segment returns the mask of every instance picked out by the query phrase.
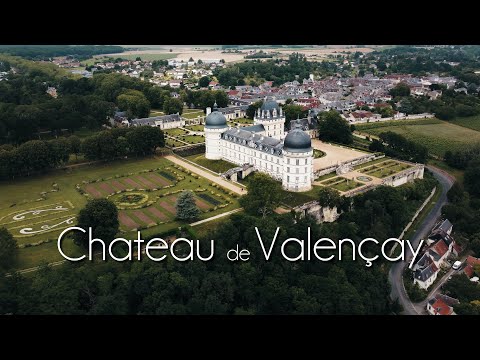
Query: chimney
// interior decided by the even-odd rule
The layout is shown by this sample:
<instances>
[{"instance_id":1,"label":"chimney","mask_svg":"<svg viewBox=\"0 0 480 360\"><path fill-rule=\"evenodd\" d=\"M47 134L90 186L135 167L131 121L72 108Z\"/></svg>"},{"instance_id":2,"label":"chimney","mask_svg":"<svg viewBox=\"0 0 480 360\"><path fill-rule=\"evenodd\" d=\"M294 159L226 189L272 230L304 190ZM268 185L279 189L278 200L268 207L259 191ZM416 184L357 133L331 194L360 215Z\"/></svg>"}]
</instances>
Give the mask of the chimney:
<instances>
[{"instance_id":1,"label":"chimney","mask_svg":"<svg viewBox=\"0 0 480 360\"><path fill-rule=\"evenodd\" d=\"M211 112L211 108L209 107L207 107L206 110L206 115L208 116Z\"/></svg>"}]
</instances>

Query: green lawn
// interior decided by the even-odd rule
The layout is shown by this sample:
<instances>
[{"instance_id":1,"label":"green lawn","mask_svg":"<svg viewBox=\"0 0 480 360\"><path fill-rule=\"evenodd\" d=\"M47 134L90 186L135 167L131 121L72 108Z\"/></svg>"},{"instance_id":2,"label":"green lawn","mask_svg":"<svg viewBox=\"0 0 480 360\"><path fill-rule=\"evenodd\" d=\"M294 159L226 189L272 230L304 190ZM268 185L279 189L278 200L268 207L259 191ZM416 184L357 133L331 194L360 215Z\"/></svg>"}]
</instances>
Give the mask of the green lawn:
<instances>
[{"instance_id":1,"label":"green lawn","mask_svg":"<svg viewBox=\"0 0 480 360\"><path fill-rule=\"evenodd\" d=\"M182 115L181 116L187 119L194 119L198 117L202 117L206 115L205 114L204 112L200 110L200 111L197 110L193 112L182 113Z\"/></svg>"},{"instance_id":2,"label":"green lawn","mask_svg":"<svg viewBox=\"0 0 480 360\"><path fill-rule=\"evenodd\" d=\"M170 138L169 138L167 139L166 140L166 146L169 147L178 147L188 145L184 143Z\"/></svg>"},{"instance_id":3,"label":"green lawn","mask_svg":"<svg viewBox=\"0 0 480 360\"><path fill-rule=\"evenodd\" d=\"M231 120L232 122L236 122L242 124L253 124L253 119L243 118L236 118Z\"/></svg>"},{"instance_id":4,"label":"green lawn","mask_svg":"<svg viewBox=\"0 0 480 360\"><path fill-rule=\"evenodd\" d=\"M185 158L189 160L212 171L217 173L221 173L225 172L230 169L235 167L238 166L234 164L223 160L212 160L206 159L204 154L200 154L202 155L192 155Z\"/></svg>"},{"instance_id":5,"label":"green lawn","mask_svg":"<svg viewBox=\"0 0 480 360\"><path fill-rule=\"evenodd\" d=\"M385 157L383 158L378 159L368 162L355 166L354 165L354 170L362 169L363 168L368 167L375 164L382 163L390 159L391 158Z\"/></svg>"},{"instance_id":6,"label":"green lawn","mask_svg":"<svg viewBox=\"0 0 480 360\"><path fill-rule=\"evenodd\" d=\"M437 156L443 157L445 152L449 150L452 151L463 150L468 147L480 142L480 132L468 128L444 121L433 119L425 119L427 120L409 121L399 121L394 124L390 122L361 125L356 125L360 132L378 135L383 132L391 131L403 135L408 139L424 145L428 148L430 153Z\"/></svg>"},{"instance_id":7,"label":"green lawn","mask_svg":"<svg viewBox=\"0 0 480 360\"><path fill-rule=\"evenodd\" d=\"M149 196L186 189L192 190L198 187L206 189L205 193L229 206L215 209L212 203L203 206L203 211L199 219L207 218L239 207L237 199L229 194L211 186L211 182L174 168L172 163L165 159L159 158L131 159L111 162L78 167L65 170L57 170L43 176L34 176L9 182L0 182L0 226L4 226L11 231L20 246L18 268L26 268L36 266L44 262L50 262L62 260L56 247L56 241L59 233L68 226L74 226L78 212L87 203L87 198L74 188L76 184L80 184L81 188L93 188L99 190L104 186L102 181L83 185L83 181L89 181L112 178L123 182L122 178L115 179L115 175L130 174L134 176L143 176L139 172L151 169L167 167L181 175L182 179L172 187L150 192ZM182 222L172 221L170 216L170 222L152 227L142 231L142 235L146 237L159 234L182 225ZM73 244L65 243L69 254L74 254L77 249ZM166 196L158 198L165 200L171 204L174 198ZM128 231L121 236L131 238L134 234ZM33 246L30 244L37 244L48 240L52 241ZM45 199L41 200L41 192L45 193ZM140 209L143 213L149 215L145 209Z\"/></svg>"},{"instance_id":8,"label":"green lawn","mask_svg":"<svg viewBox=\"0 0 480 360\"><path fill-rule=\"evenodd\" d=\"M318 158L324 157L326 154L326 153L320 150L316 149L315 150L314 148L313 153L315 159Z\"/></svg>"},{"instance_id":9,"label":"green lawn","mask_svg":"<svg viewBox=\"0 0 480 360\"><path fill-rule=\"evenodd\" d=\"M345 192L356 188L360 186L364 185L364 184L351 180L344 179L344 180L334 185L328 186L339 191Z\"/></svg>"},{"instance_id":10,"label":"green lawn","mask_svg":"<svg viewBox=\"0 0 480 360\"><path fill-rule=\"evenodd\" d=\"M149 117L151 117L162 116L166 114L162 111L158 110L153 110L153 108L150 112Z\"/></svg>"},{"instance_id":11,"label":"green lawn","mask_svg":"<svg viewBox=\"0 0 480 360\"><path fill-rule=\"evenodd\" d=\"M200 132L204 132L204 125L189 125L191 126L186 126L185 128L192 131Z\"/></svg>"},{"instance_id":12,"label":"green lawn","mask_svg":"<svg viewBox=\"0 0 480 360\"><path fill-rule=\"evenodd\" d=\"M175 137L183 135L187 135L189 133L183 129L179 128L174 128L170 129L164 130L165 133L171 136Z\"/></svg>"},{"instance_id":13,"label":"green lawn","mask_svg":"<svg viewBox=\"0 0 480 360\"><path fill-rule=\"evenodd\" d=\"M177 138L190 144L204 143L205 142L205 138L203 136L199 135L186 135L188 136L184 136Z\"/></svg>"},{"instance_id":14,"label":"green lawn","mask_svg":"<svg viewBox=\"0 0 480 360\"><path fill-rule=\"evenodd\" d=\"M75 135L80 138L83 138L91 136L101 131L103 129L93 129L85 128L86 127L79 129L74 132L73 135Z\"/></svg>"}]
</instances>

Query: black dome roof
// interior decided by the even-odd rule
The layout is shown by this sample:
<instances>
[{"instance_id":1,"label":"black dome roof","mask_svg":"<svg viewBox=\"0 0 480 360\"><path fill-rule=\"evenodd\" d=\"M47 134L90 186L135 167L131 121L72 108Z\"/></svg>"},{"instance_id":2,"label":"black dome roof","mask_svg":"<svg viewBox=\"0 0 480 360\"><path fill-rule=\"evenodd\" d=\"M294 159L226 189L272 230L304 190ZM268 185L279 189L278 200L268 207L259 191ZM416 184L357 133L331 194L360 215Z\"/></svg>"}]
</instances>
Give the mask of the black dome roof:
<instances>
[{"instance_id":1,"label":"black dome roof","mask_svg":"<svg viewBox=\"0 0 480 360\"><path fill-rule=\"evenodd\" d=\"M311 140L309 135L305 132L299 128L295 128L289 132L285 138L284 142L284 146L283 148L285 151L297 153L302 152L306 152L311 151Z\"/></svg>"},{"instance_id":2,"label":"black dome roof","mask_svg":"<svg viewBox=\"0 0 480 360\"><path fill-rule=\"evenodd\" d=\"M277 111L279 111L279 107L278 103L274 100L270 100L272 99L268 100L266 100L263 104L262 103L261 110L265 110L272 111L273 109L277 109Z\"/></svg>"},{"instance_id":3,"label":"black dome roof","mask_svg":"<svg viewBox=\"0 0 480 360\"><path fill-rule=\"evenodd\" d=\"M223 128L227 127L227 122L226 118L222 113L217 111L212 111L206 118L206 120L205 127L210 128Z\"/></svg>"}]
</instances>

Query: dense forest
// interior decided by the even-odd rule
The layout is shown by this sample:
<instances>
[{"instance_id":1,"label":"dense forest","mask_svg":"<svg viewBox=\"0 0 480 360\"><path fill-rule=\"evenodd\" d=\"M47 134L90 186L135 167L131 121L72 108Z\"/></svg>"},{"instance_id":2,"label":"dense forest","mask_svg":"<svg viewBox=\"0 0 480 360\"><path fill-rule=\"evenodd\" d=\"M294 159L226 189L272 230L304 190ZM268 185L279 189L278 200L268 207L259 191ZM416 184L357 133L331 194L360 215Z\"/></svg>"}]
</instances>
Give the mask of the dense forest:
<instances>
[{"instance_id":1,"label":"dense forest","mask_svg":"<svg viewBox=\"0 0 480 360\"><path fill-rule=\"evenodd\" d=\"M130 263L105 262L70 264L54 268L45 267L31 276L14 275L0 280L0 313L21 314L388 314L399 310L398 305L389 301L388 265L379 261L368 268L360 261L352 261L351 256L346 256L340 261L325 262L313 261L287 262L279 255L280 246L275 246L270 260L265 262L254 228L258 227L265 239L272 239L278 225L282 224L279 239L284 240L290 237L305 238L308 226L312 231L312 239L323 237L338 239L346 237L358 241L367 235L383 240L398 234L436 183L428 174L425 179L399 188L381 187L352 199L336 200L343 213L336 223L316 224L312 218L299 218L292 214L260 213L256 207L276 207L282 193L270 190L279 184L267 177L260 181L249 182L249 192L256 201L245 213L235 214L226 222L214 229L203 240L216 239L216 255L212 261L204 262L197 261L179 262L169 258L164 262L147 261ZM223 254L237 244L250 250L251 256L248 262L229 262ZM298 251L287 247L287 252ZM252 203L246 194L246 201Z\"/></svg>"},{"instance_id":2,"label":"dense forest","mask_svg":"<svg viewBox=\"0 0 480 360\"><path fill-rule=\"evenodd\" d=\"M122 46L106 45L0 45L0 53L3 53L15 56L20 56L27 59L36 60L47 60L52 57L71 56L79 60L85 60L95 55L102 54L121 53L125 50Z\"/></svg>"}]
</instances>

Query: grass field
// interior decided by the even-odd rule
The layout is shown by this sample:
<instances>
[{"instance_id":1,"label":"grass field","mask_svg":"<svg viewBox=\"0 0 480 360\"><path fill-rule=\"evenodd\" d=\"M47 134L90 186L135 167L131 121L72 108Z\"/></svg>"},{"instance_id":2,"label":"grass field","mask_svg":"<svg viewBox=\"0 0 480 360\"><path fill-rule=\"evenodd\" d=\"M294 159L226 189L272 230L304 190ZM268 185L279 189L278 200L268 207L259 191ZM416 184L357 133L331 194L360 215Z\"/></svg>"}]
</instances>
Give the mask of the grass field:
<instances>
[{"instance_id":1,"label":"grass field","mask_svg":"<svg viewBox=\"0 0 480 360\"><path fill-rule=\"evenodd\" d=\"M231 121L234 122L241 124L253 124L253 120L252 119L244 118L236 118L231 120Z\"/></svg>"},{"instance_id":2,"label":"grass field","mask_svg":"<svg viewBox=\"0 0 480 360\"><path fill-rule=\"evenodd\" d=\"M391 131L403 135L408 139L424 145L428 148L430 153L437 156L443 157L445 152L449 150L454 151L461 150L480 142L480 132L468 128L444 121L433 119L425 119L427 120L398 121L393 124L390 122L360 125L356 125L358 131L375 135L378 135L383 132Z\"/></svg>"},{"instance_id":3,"label":"grass field","mask_svg":"<svg viewBox=\"0 0 480 360\"><path fill-rule=\"evenodd\" d=\"M186 126L185 128L192 131L200 132L204 132L204 125L189 125L191 126Z\"/></svg>"},{"instance_id":4,"label":"grass field","mask_svg":"<svg viewBox=\"0 0 480 360\"><path fill-rule=\"evenodd\" d=\"M163 131L170 136L177 137L177 136L186 135L189 133L183 129L179 128L171 128L173 129L168 129Z\"/></svg>"},{"instance_id":5,"label":"grass field","mask_svg":"<svg viewBox=\"0 0 480 360\"><path fill-rule=\"evenodd\" d=\"M205 138L203 136L199 135L188 135L186 136L182 136L177 138L190 144L204 143L205 142Z\"/></svg>"},{"instance_id":6,"label":"grass field","mask_svg":"<svg viewBox=\"0 0 480 360\"><path fill-rule=\"evenodd\" d=\"M333 185L329 186L330 187L339 191L345 192L356 188L360 186L364 185L364 184L357 182L353 180L348 180L344 178L341 178L343 179Z\"/></svg>"},{"instance_id":7,"label":"grass field","mask_svg":"<svg viewBox=\"0 0 480 360\"><path fill-rule=\"evenodd\" d=\"M188 119L196 119L194 118L205 116L204 112L201 110L194 110L196 111L187 112L183 112L181 116Z\"/></svg>"},{"instance_id":8,"label":"grass field","mask_svg":"<svg viewBox=\"0 0 480 360\"><path fill-rule=\"evenodd\" d=\"M74 226L78 212L87 202L88 196L82 195L83 191L94 197L104 197L115 191L124 191L128 194L129 189L143 188L149 199L155 202L138 209L125 209L119 211L121 227L125 232L122 237L130 238L135 234L129 230L136 228L149 228L142 231L144 237L156 235L175 228L184 224L175 220L174 202L178 193L183 190L206 189L195 193L196 203L202 211L200 219L207 218L239 207L237 199L221 189L211 186L211 182L176 167L166 159L147 158L125 160L55 171L47 175L0 183L0 226L4 226L11 231L20 246L18 268L26 268L62 259L56 247L56 240L61 230L69 226ZM65 246L69 254L74 254L78 249L69 240L65 240ZM77 183L81 191L76 189Z\"/></svg>"},{"instance_id":9,"label":"grass field","mask_svg":"<svg viewBox=\"0 0 480 360\"><path fill-rule=\"evenodd\" d=\"M166 141L166 146L169 147L176 147L184 146L188 145L184 143L171 138L167 138Z\"/></svg>"},{"instance_id":10,"label":"grass field","mask_svg":"<svg viewBox=\"0 0 480 360\"><path fill-rule=\"evenodd\" d=\"M461 118L457 118L449 121L449 122L459 126L465 127L473 130L480 131L480 114L475 116Z\"/></svg>"},{"instance_id":11,"label":"grass field","mask_svg":"<svg viewBox=\"0 0 480 360\"><path fill-rule=\"evenodd\" d=\"M155 110L153 108L150 112L149 117L152 117L161 116L165 115L163 111L159 110Z\"/></svg>"},{"instance_id":12,"label":"grass field","mask_svg":"<svg viewBox=\"0 0 480 360\"><path fill-rule=\"evenodd\" d=\"M237 166L237 165L234 164L223 160L210 160L205 158L205 155L201 154L202 155L192 155L185 158L197 164L213 171L213 172L220 173L226 172L228 170Z\"/></svg>"}]
</instances>

